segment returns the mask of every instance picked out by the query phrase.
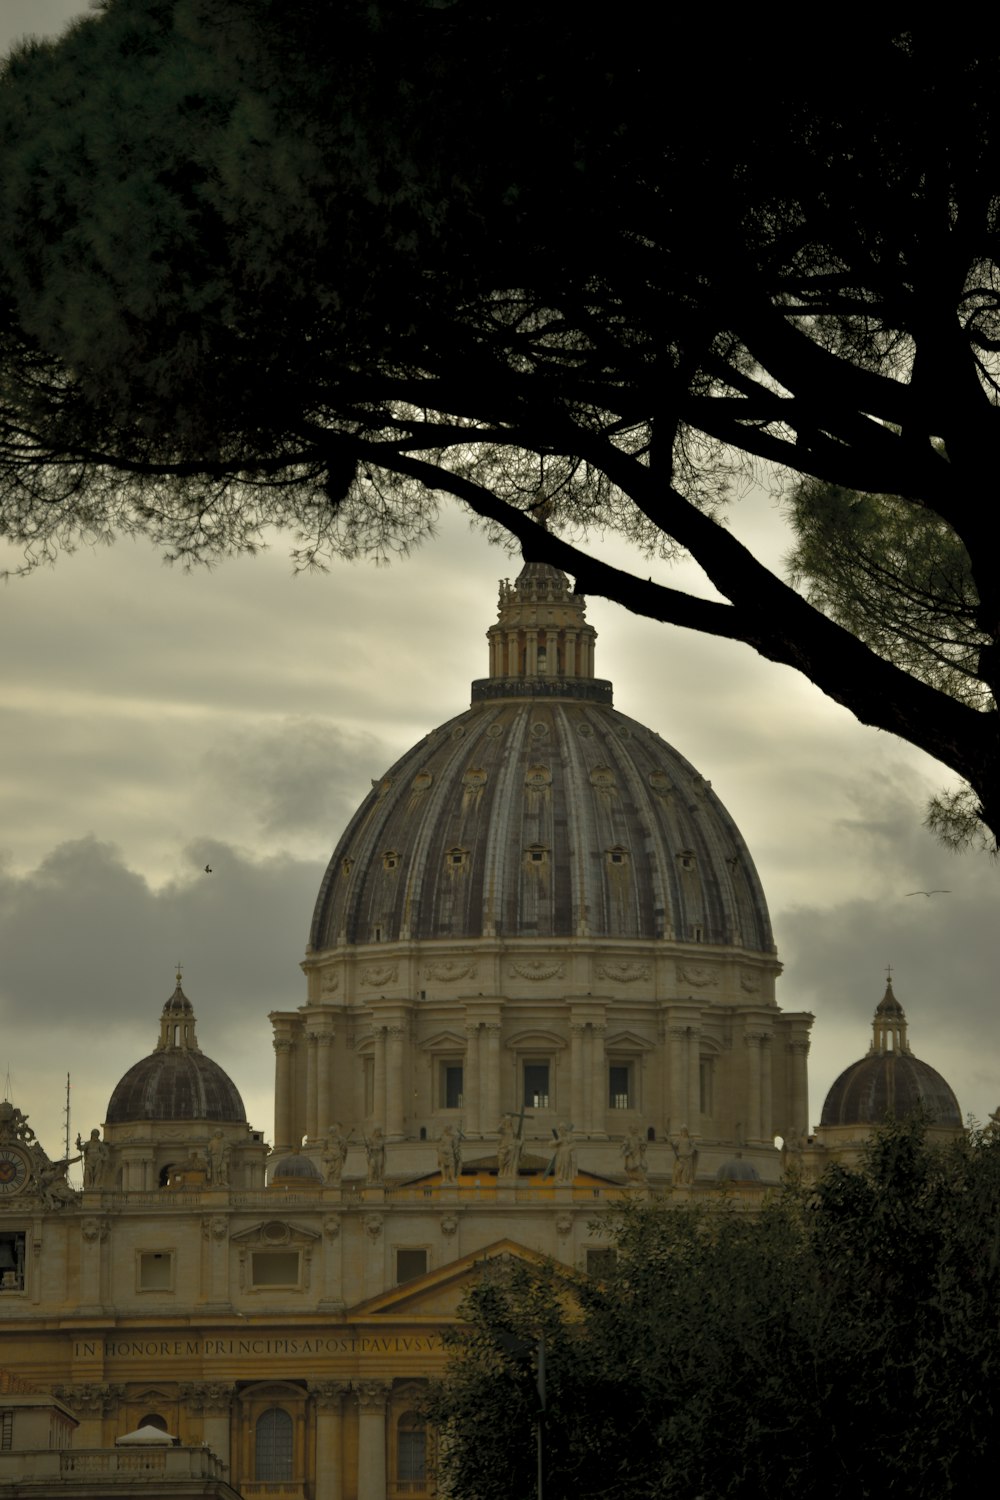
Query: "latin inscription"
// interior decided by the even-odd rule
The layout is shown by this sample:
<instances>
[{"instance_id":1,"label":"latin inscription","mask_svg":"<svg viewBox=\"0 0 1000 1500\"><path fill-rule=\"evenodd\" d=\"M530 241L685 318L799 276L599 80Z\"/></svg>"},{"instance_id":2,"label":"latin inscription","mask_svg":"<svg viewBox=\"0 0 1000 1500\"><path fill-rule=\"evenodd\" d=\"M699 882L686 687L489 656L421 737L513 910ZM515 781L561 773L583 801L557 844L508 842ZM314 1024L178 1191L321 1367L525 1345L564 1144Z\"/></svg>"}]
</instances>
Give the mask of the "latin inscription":
<instances>
[{"instance_id":1,"label":"latin inscription","mask_svg":"<svg viewBox=\"0 0 1000 1500\"><path fill-rule=\"evenodd\" d=\"M200 1358L237 1356L241 1355L298 1357L303 1355L413 1353L429 1352L442 1346L438 1336L370 1336L346 1334L317 1337L282 1338L262 1337L232 1338L110 1339L103 1341L74 1341L74 1358L101 1357L108 1359L196 1357Z\"/></svg>"}]
</instances>

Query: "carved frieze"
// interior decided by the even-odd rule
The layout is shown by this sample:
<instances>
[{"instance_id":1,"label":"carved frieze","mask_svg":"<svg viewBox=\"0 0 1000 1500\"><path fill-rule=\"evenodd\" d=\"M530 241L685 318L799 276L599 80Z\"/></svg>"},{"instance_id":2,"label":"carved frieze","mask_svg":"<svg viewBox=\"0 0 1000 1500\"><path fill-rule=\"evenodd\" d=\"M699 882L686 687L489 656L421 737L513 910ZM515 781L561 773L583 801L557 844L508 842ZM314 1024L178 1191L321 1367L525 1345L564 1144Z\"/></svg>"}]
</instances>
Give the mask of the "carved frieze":
<instances>
[{"instance_id":1,"label":"carved frieze","mask_svg":"<svg viewBox=\"0 0 1000 1500\"><path fill-rule=\"evenodd\" d=\"M607 979L617 983L626 984L638 981L647 981L651 976L651 970L648 964L636 962L623 962L619 963L599 963L596 968L596 974L598 978Z\"/></svg>"},{"instance_id":2,"label":"carved frieze","mask_svg":"<svg viewBox=\"0 0 1000 1500\"><path fill-rule=\"evenodd\" d=\"M679 985L687 984L697 988L714 988L719 986L719 971L709 965L688 963L678 963L677 968L677 976Z\"/></svg>"},{"instance_id":3,"label":"carved frieze","mask_svg":"<svg viewBox=\"0 0 1000 1500\"><path fill-rule=\"evenodd\" d=\"M509 968L509 977L517 977L531 981L542 981L553 978L565 978L565 968L564 964L554 959L542 960L543 959L529 960L511 961Z\"/></svg>"}]
</instances>

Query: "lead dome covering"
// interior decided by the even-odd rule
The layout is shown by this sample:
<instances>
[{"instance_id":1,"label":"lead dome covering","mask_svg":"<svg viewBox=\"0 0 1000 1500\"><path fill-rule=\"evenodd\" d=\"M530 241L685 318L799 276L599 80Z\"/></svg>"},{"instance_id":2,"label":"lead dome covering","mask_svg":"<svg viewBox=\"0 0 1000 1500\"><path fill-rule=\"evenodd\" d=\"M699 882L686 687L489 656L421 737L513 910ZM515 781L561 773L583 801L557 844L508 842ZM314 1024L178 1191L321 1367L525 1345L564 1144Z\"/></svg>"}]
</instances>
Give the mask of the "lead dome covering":
<instances>
[{"instance_id":1,"label":"lead dome covering","mask_svg":"<svg viewBox=\"0 0 1000 1500\"><path fill-rule=\"evenodd\" d=\"M657 734L611 707L611 686L579 669L589 667L583 604L556 570L529 564L514 585L501 585L500 619L491 631L491 677L473 684L473 705L411 748L372 789L338 842L322 883L309 936L312 951L379 942L497 937L664 939L726 945L773 954L773 937L763 891L745 842L709 782Z\"/></svg>"}]
</instances>

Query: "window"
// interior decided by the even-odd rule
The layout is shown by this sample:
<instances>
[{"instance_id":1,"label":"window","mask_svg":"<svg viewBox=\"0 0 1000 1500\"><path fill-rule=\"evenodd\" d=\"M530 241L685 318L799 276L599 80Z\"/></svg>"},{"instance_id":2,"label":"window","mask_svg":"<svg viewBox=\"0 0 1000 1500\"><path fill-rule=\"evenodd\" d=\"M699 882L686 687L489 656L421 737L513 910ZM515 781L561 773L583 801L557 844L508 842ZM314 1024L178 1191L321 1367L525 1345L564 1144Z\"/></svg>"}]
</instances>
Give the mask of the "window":
<instances>
[{"instance_id":1,"label":"window","mask_svg":"<svg viewBox=\"0 0 1000 1500\"><path fill-rule=\"evenodd\" d=\"M526 851L527 859L529 863L536 864L542 864L547 863L549 851L547 846L539 845L531 845Z\"/></svg>"},{"instance_id":2,"label":"window","mask_svg":"<svg viewBox=\"0 0 1000 1500\"><path fill-rule=\"evenodd\" d=\"M611 1274L616 1264L617 1252L613 1247L587 1247L585 1253L585 1268L588 1275L597 1278L602 1278Z\"/></svg>"},{"instance_id":3,"label":"window","mask_svg":"<svg viewBox=\"0 0 1000 1500\"><path fill-rule=\"evenodd\" d=\"M427 1268L428 1253L426 1249L400 1248L396 1252L396 1282L400 1285L426 1274Z\"/></svg>"},{"instance_id":4,"label":"window","mask_svg":"<svg viewBox=\"0 0 1000 1500\"><path fill-rule=\"evenodd\" d=\"M148 1427L152 1427L161 1432L167 1433L169 1430L166 1420L158 1413L147 1413L141 1418L137 1424L137 1428Z\"/></svg>"},{"instance_id":5,"label":"window","mask_svg":"<svg viewBox=\"0 0 1000 1500\"><path fill-rule=\"evenodd\" d=\"M460 847L454 847L446 852L446 864L448 868L455 869L461 869L465 867L468 857L468 850Z\"/></svg>"},{"instance_id":6,"label":"window","mask_svg":"<svg viewBox=\"0 0 1000 1500\"><path fill-rule=\"evenodd\" d=\"M170 1251L147 1252L139 1251L138 1256L138 1266L137 1283L139 1291L170 1291L173 1286L173 1255Z\"/></svg>"},{"instance_id":7,"label":"window","mask_svg":"<svg viewBox=\"0 0 1000 1500\"><path fill-rule=\"evenodd\" d=\"M396 1477L397 1490L419 1492L425 1490L427 1462L427 1439L425 1425L417 1412L409 1411L400 1416L397 1428Z\"/></svg>"},{"instance_id":8,"label":"window","mask_svg":"<svg viewBox=\"0 0 1000 1500\"><path fill-rule=\"evenodd\" d=\"M373 1056L364 1056L362 1060L363 1091L364 1095L363 1107L365 1116L371 1116L374 1112L375 1076L375 1062Z\"/></svg>"},{"instance_id":9,"label":"window","mask_svg":"<svg viewBox=\"0 0 1000 1500\"><path fill-rule=\"evenodd\" d=\"M463 1102L463 1064L445 1062L440 1065L440 1088L439 1092L440 1108L449 1109L461 1109Z\"/></svg>"},{"instance_id":10,"label":"window","mask_svg":"<svg viewBox=\"0 0 1000 1500\"><path fill-rule=\"evenodd\" d=\"M703 926L699 924L695 924L692 928L692 941L696 943L701 943L704 939L704 930Z\"/></svg>"},{"instance_id":11,"label":"window","mask_svg":"<svg viewBox=\"0 0 1000 1500\"><path fill-rule=\"evenodd\" d=\"M13 1424L13 1410L6 1410L0 1414L0 1450L7 1451L12 1450Z\"/></svg>"},{"instance_id":12,"label":"window","mask_svg":"<svg viewBox=\"0 0 1000 1500\"><path fill-rule=\"evenodd\" d=\"M533 1062L524 1062L523 1074L524 1078L524 1105L528 1108L548 1108L550 1104L550 1066L548 1062Z\"/></svg>"},{"instance_id":13,"label":"window","mask_svg":"<svg viewBox=\"0 0 1000 1500\"><path fill-rule=\"evenodd\" d=\"M25 1233L6 1231L0 1234L0 1292L9 1291L20 1291L24 1289L25 1243Z\"/></svg>"},{"instance_id":14,"label":"window","mask_svg":"<svg viewBox=\"0 0 1000 1500\"><path fill-rule=\"evenodd\" d=\"M712 1058L702 1057L699 1063L699 1094L700 1112L705 1115L711 1115L713 1111L714 1081L714 1063Z\"/></svg>"},{"instance_id":15,"label":"window","mask_svg":"<svg viewBox=\"0 0 1000 1500\"><path fill-rule=\"evenodd\" d=\"M623 866L627 860L627 851L623 848L618 846L606 851L608 863L613 866Z\"/></svg>"},{"instance_id":16,"label":"window","mask_svg":"<svg viewBox=\"0 0 1000 1500\"><path fill-rule=\"evenodd\" d=\"M289 1413L280 1408L271 1408L257 1419L255 1435L255 1480L277 1482L292 1480L292 1451L293 1423Z\"/></svg>"},{"instance_id":17,"label":"window","mask_svg":"<svg viewBox=\"0 0 1000 1500\"><path fill-rule=\"evenodd\" d=\"M690 871L694 870L696 863L696 856L692 850L687 849L679 852L677 856L681 869L685 871Z\"/></svg>"},{"instance_id":18,"label":"window","mask_svg":"<svg viewBox=\"0 0 1000 1500\"><path fill-rule=\"evenodd\" d=\"M609 1108L614 1109L629 1109L635 1107L632 1084L632 1067L627 1063L612 1064L609 1068Z\"/></svg>"},{"instance_id":19,"label":"window","mask_svg":"<svg viewBox=\"0 0 1000 1500\"><path fill-rule=\"evenodd\" d=\"M298 1250L269 1251L252 1251L251 1262L252 1284L257 1287L298 1286L300 1277L300 1254Z\"/></svg>"},{"instance_id":20,"label":"window","mask_svg":"<svg viewBox=\"0 0 1000 1500\"><path fill-rule=\"evenodd\" d=\"M384 868L388 871L396 870L399 862L399 855L397 850L386 850L382 856Z\"/></svg>"}]
</instances>

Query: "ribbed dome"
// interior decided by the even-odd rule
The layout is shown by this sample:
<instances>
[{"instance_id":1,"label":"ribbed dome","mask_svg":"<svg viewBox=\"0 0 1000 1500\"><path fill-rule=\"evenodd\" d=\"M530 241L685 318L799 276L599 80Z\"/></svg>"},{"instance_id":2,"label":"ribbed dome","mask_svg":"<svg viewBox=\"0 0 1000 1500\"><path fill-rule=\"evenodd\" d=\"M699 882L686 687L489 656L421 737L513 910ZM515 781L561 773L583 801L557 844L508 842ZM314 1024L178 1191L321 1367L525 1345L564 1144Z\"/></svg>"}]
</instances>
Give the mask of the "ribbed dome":
<instances>
[{"instance_id":1,"label":"ribbed dome","mask_svg":"<svg viewBox=\"0 0 1000 1500\"><path fill-rule=\"evenodd\" d=\"M201 1121L246 1123L245 1109L239 1091L222 1068L200 1051L196 1038L194 1013L190 1002L183 992L178 975L176 988L161 1012L160 1040L154 1053L133 1065L114 1088L105 1118L108 1124L144 1121Z\"/></svg>"},{"instance_id":2,"label":"ribbed dome","mask_svg":"<svg viewBox=\"0 0 1000 1500\"><path fill-rule=\"evenodd\" d=\"M612 708L610 684L588 676L594 631L583 619L582 604L558 572L533 565L501 592L500 622L490 633L493 677L473 684L473 705L419 742L377 783L349 825L331 859L317 900L310 940L314 952L346 944L490 936L661 939L731 945L771 954L774 945L762 888L743 838L711 787L680 754L651 731Z\"/></svg>"},{"instance_id":3,"label":"ribbed dome","mask_svg":"<svg viewBox=\"0 0 1000 1500\"><path fill-rule=\"evenodd\" d=\"M867 1056L854 1063L839 1076L828 1093L822 1111L821 1126L875 1126L890 1116L901 1118L921 1112L937 1127L961 1128L962 1120L958 1102L949 1085L934 1068L914 1056L909 1049L905 1014L889 983L876 1010L873 1025L873 1044Z\"/></svg>"}]
</instances>

